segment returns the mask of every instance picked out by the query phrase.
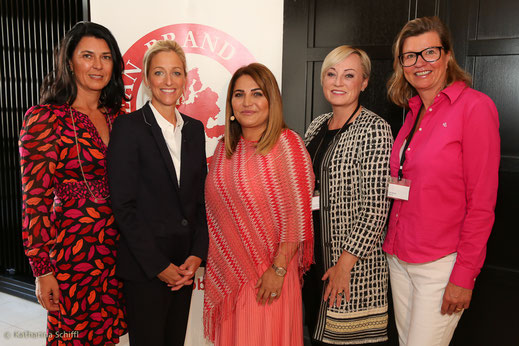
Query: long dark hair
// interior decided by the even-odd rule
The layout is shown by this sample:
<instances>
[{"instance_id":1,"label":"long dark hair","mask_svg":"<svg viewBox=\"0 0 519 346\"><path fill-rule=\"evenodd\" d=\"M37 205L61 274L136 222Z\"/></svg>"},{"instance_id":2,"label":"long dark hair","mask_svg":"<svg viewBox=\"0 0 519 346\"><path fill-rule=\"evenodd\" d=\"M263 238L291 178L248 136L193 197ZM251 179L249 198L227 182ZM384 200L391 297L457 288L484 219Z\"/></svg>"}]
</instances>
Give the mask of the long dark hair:
<instances>
[{"instance_id":1,"label":"long dark hair","mask_svg":"<svg viewBox=\"0 0 519 346\"><path fill-rule=\"evenodd\" d=\"M54 69L46 76L40 89L40 103L63 104L68 103L72 104L75 100L77 95L77 87L75 79L69 66L73 53L81 39L84 37L93 37L104 40L110 49L112 57L113 65L112 75L109 82L106 87L102 90L99 102L101 107L105 107L109 110L114 113L120 110L123 100L128 100L124 93L124 86L122 78L122 74L124 69L124 62L118 45L114 37L108 29L101 25L92 22L82 21L76 24L67 33L54 53Z\"/></svg>"}]
</instances>

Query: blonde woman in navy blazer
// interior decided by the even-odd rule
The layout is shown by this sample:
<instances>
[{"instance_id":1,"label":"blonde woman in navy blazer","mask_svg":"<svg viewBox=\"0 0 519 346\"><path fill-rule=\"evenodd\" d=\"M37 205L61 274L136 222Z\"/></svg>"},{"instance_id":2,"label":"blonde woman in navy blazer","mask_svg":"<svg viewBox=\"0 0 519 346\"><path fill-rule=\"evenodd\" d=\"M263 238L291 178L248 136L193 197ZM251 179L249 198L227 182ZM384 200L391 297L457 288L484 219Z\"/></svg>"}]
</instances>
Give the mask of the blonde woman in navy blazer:
<instances>
[{"instance_id":1,"label":"blonde woman in navy blazer","mask_svg":"<svg viewBox=\"0 0 519 346\"><path fill-rule=\"evenodd\" d=\"M178 112L176 105L185 87L187 75L185 57L181 47L175 41L159 41L148 50L143 61L146 84L152 93L152 101L140 109L126 116L121 116L114 124L108 155L108 167L114 214L121 233L117 263L117 275L123 279L130 338L131 345L183 345L185 336L192 289L192 277L207 254L208 240L204 196L204 183L206 175L205 137L202 122Z\"/></svg>"}]
</instances>

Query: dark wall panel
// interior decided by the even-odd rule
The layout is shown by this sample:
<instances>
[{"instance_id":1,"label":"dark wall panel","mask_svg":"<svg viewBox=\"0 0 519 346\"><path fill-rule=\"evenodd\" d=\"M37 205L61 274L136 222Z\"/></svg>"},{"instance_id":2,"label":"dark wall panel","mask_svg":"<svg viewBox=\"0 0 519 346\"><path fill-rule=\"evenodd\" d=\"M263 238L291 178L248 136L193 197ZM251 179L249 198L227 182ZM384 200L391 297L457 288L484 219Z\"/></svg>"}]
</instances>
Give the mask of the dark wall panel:
<instances>
[{"instance_id":1,"label":"dark wall panel","mask_svg":"<svg viewBox=\"0 0 519 346\"><path fill-rule=\"evenodd\" d=\"M409 8L409 0L403 0L385 1L375 0L353 1L315 1L315 47L332 47L346 43L357 46L368 45L385 45L392 42L396 34L407 20Z\"/></svg>"},{"instance_id":2,"label":"dark wall panel","mask_svg":"<svg viewBox=\"0 0 519 346\"><path fill-rule=\"evenodd\" d=\"M23 252L21 237L21 213L20 174L17 142L23 116L27 109L39 101L39 88L44 77L52 68L53 49L69 28L78 21L88 19L88 0L41 0L1 0L0 5L1 58L0 63L0 213L0 275L6 272L30 276L31 272Z\"/></svg>"},{"instance_id":3,"label":"dark wall panel","mask_svg":"<svg viewBox=\"0 0 519 346\"><path fill-rule=\"evenodd\" d=\"M488 245L486 265L499 268L507 268L508 270L515 271L515 274L509 276L510 282L516 282L519 286L519 276L517 273L519 266L519 257L517 254L517 214L519 210L519 200L517 196L519 189L518 173L502 171L499 177L500 180L499 185L497 203L495 213L495 222L493 232L489 240ZM516 316L517 326L519 326L519 317Z\"/></svg>"},{"instance_id":4,"label":"dark wall panel","mask_svg":"<svg viewBox=\"0 0 519 346\"><path fill-rule=\"evenodd\" d=\"M480 19L479 17L477 39L514 38L519 37L519 27L518 23L519 13L519 1L501 0L479 0L479 11Z\"/></svg>"},{"instance_id":5,"label":"dark wall panel","mask_svg":"<svg viewBox=\"0 0 519 346\"><path fill-rule=\"evenodd\" d=\"M477 57L475 62L474 75L474 87L479 90L490 96L495 103L498 109L500 121L500 130L502 145L502 155L511 156L519 156L519 142L518 138L519 122L519 117L517 113L519 109L519 55L510 55L508 56L491 56Z\"/></svg>"},{"instance_id":6,"label":"dark wall panel","mask_svg":"<svg viewBox=\"0 0 519 346\"><path fill-rule=\"evenodd\" d=\"M320 83L320 76L322 64L322 61L310 63L313 69L313 74L314 78L313 78L312 109L312 114L314 114L313 119L317 115L329 112L331 111L331 107L324 97L322 91L322 87Z\"/></svg>"},{"instance_id":7,"label":"dark wall panel","mask_svg":"<svg viewBox=\"0 0 519 346\"><path fill-rule=\"evenodd\" d=\"M438 15L440 6L442 1L436 0L428 0L422 1L411 2L412 6L411 5L411 10L413 10L414 15L410 15L410 18L416 18L425 16Z\"/></svg>"},{"instance_id":8,"label":"dark wall panel","mask_svg":"<svg viewBox=\"0 0 519 346\"><path fill-rule=\"evenodd\" d=\"M404 110L398 107L388 100L387 93L386 83L392 72L392 59L372 59L372 71L369 84L364 93L361 94L360 100L363 105L385 119L391 125L394 137L395 137L403 122L405 114Z\"/></svg>"}]
</instances>

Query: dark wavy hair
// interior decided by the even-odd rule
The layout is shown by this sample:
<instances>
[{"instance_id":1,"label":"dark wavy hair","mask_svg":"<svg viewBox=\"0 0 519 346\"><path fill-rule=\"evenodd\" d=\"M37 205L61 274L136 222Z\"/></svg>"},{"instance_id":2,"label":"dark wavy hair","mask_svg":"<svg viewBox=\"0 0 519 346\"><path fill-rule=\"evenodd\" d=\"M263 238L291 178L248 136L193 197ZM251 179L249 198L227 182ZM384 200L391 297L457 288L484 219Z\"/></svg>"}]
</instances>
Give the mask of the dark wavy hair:
<instances>
[{"instance_id":1,"label":"dark wavy hair","mask_svg":"<svg viewBox=\"0 0 519 346\"><path fill-rule=\"evenodd\" d=\"M54 54L54 70L49 73L45 78L40 89L40 103L61 104L67 103L72 104L75 100L77 96L77 87L76 82L69 65L74 51L80 41L84 37L93 37L104 40L110 49L112 57L113 65L112 75L109 82L102 91L99 102L101 107L107 108L110 112L115 113L119 111L122 105L123 100L129 101L124 92L124 86L122 78L124 67L123 59L117 43L111 32L103 26L92 22L82 21L77 23L68 31L58 47L56 47Z\"/></svg>"}]
</instances>

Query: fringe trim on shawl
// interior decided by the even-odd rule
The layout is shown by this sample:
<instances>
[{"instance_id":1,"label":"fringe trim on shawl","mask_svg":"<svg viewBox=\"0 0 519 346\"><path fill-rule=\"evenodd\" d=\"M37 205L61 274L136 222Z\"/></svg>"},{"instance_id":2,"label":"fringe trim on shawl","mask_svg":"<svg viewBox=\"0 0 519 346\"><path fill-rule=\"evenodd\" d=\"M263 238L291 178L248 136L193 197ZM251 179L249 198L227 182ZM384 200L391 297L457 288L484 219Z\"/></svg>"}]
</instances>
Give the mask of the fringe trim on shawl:
<instances>
[{"instance_id":1,"label":"fringe trim on shawl","mask_svg":"<svg viewBox=\"0 0 519 346\"><path fill-rule=\"evenodd\" d=\"M215 342L216 322L227 319L235 310L237 301L241 291L250 281L242 283L236 292L232 291L227 293L222 301L211 308L207 308L204 300L204 317L203 321L204 327L204 337L213 343ZM302 285L304 273L310 268L310 266L313 262L313 249L314 243L312 237L311 239L307 239L300 243L296 254L298 258L299 279ZM260 278L257 276L256 280Z\"/></svg>"}]
</instances>

